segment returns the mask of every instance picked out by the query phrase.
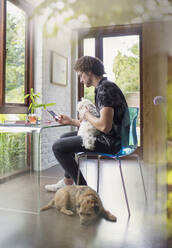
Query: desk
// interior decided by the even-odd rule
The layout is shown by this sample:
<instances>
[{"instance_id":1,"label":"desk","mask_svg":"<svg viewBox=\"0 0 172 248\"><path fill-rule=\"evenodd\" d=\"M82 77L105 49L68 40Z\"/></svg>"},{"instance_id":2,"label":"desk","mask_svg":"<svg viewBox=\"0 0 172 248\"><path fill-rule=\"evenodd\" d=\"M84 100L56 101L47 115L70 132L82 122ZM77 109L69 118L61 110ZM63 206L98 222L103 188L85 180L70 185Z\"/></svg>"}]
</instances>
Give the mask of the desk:
<instances>
[{"instance_id":1,"label":"desk","mask_svg":"<svg viewBox=\"0 0 172 248\"><path fill-rule=\"evenodd\" d=\"M68 125L63 125L56 122L46 122L48 123L33 124L29 124L19 123L15 124L9 123L0 124L0 133L31 133L31 137L36 137L37 141L37 149L38 153L37 160L38 167L35 171L31 170L25 174L21 174L12 179L6 181L0 184L0 209L3 210L22 212L30 213L35 214L39 214L40 206L40 177L41 149L41 134L43 130L51 128L58 128L63 127Z\"/></svg>"}]
</instances>

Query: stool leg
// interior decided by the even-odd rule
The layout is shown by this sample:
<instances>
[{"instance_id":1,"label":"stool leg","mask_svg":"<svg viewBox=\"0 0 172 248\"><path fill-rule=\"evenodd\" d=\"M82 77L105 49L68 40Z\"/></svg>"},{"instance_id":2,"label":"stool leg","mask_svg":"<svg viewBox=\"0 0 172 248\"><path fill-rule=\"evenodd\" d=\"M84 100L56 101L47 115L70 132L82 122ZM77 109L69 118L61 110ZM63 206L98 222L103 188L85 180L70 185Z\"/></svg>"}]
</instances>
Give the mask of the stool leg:
<instances>
[{"instance_id":1,"label":"stool leg","mask_svg":"<svg viewBox=\"0 0 172 248\"><path fill-rule=\"evenodd\" d=\"M140 172L142 180L143 186L145 197L145 201L147 201L147 196L145 184L143 174L141 163L140 158L137 154L138 165L139 163Z\"/></svg>"},{"instance_id":2,"label":"stool leg","mask_svg":"<svg viewBox=\"0 0 172 248\"><path fill-rule=\"evenodd\" d=\"M86 176L85 177L87 182L87 163L88 161L87 154L85 154L86 163L85 167L86 165L86 173L85 171Z\"/></svg>"},{"instance_id":3,"label":"stool leg","mask_svg":"<svg viewBox=\"0 0 172 248\"><path fill-rule=\"evenodd\" d=\"M81 157L77 156L78 169L77 180L77 185L79 185L80 171L80 158Z\"/></svg>"},{"instance_id":4,"label":"stool leg","mask_svg":"<svg viewBox=\"0 0 172 248\"><path fill-rule=\"evenodd\" d=\"M122 181L123 188L126 202L128 211L129 218L131 214L130 215L130 210L128 201L128 197L127 196L125 184L123 174L122 172L121 161L122 160L118 159L119 163L119 167Z\"/></svg>"},{"instance_id":5,"label":"stool leg","mask_svg":"<svg viewBox=\"0 0 172 248\"><path fill-rule=\"evenodd\" d=\"M78 155L76 154L75 153L75 158L78 165L78 169L77 180L77 185L79 185L80 171L81 173L80 168L80 158L85 157L86 157L86 161L87 159L87 154L83 152L79 153ZM87 163L86 165L86 171L87 169ZM86 173L86 178L87 176L87 171Z\"/></svg>"},{"instance_id":6,"label":"stool leg","mask_svg":"<svg viewBox=\"0 0 172 248\"><path fill-rule=\"evenodd\" d=\"M98 155L98 159L97 168L97 193L99 193L99 183L100 169L100 161L101 155Z\"/></svg>"}]
</instances>

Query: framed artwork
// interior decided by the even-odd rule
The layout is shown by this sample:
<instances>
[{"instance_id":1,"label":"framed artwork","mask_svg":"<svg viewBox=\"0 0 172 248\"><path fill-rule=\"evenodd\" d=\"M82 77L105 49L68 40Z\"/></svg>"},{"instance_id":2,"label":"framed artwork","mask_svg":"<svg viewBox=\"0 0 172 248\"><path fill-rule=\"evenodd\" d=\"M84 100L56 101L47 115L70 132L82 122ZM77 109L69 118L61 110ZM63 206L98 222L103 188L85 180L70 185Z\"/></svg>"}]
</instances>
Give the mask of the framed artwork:
<instances>
[{"instance_id":1,"label":"framed artwork","mask_svg":"<svg viewBox=\"0 0 172 248\"><path fill-rule=\"evenodd\" d=\"M67 72L68 68L67 61L68 63L67 58L57 53L58 52L51 51L51 83L63 86L66 86L67 84Z\"/></svg>"}]
</instances>

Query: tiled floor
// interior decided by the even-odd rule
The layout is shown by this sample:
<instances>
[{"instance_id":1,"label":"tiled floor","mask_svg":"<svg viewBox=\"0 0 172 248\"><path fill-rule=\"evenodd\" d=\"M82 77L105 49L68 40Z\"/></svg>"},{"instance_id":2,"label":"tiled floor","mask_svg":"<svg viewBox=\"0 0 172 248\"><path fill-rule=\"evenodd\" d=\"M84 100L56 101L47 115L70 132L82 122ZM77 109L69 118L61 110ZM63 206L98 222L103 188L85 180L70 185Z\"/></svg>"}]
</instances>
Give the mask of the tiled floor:
<instances>
[{"instance_id":1,"label":"tiled floor","mask_svg":"<svg viewBox=\"0 0 172 248\"><path fill-rule=\"evenodd\" d=\"M131 216L129 220L121 182L118 166L114 166L114 162L107 160L101 161L100 188L100 196L105 207L117 216L118 220L115 224L102 219L95 223L89 226L84 226L80 225L78 216L69 217L57 212L56 209L51 209L40 214L35 214L37 206L37 182L37 176L30 174L26 174L0 185L0 247L5 248L98 248L163 248L167 247L165 232L166 234L165 225L164 213L157 211L155 197L154 179L149 180L148 173L144 173L147 184L148 202L145 202L144 194L140 176L139 169L136 162L132 161L123 161L124 174L126 181L127 190L131 211ZM54 193L46 192L44 188L44 184L56 182L59 178L63 176L63 172L61 168L57 166L45 171L41 175L41 195L40 200L42 206L54 197ZM85 163L82 164L82 168L85 175L87 174L87 179L89 186L96 188L96 179L95 160L89 160L86 171ZM13 211L12 209L22 209L30 212Z\"/></svg>"}]
</instances>

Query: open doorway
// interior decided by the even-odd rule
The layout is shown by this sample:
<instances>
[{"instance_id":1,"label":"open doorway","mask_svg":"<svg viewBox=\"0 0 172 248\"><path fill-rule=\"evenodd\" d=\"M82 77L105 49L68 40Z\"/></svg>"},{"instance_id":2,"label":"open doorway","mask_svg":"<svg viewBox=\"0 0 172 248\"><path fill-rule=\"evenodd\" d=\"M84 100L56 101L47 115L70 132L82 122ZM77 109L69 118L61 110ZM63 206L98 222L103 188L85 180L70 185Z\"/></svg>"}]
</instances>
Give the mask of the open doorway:
<instances>
[{"instance_id":1,"label":"open doorway","mask_svg":"<svg viewBox=\"0 0 172 248\"><path fill-rule=\"evenodd\" d=\"M91 30L88 32L83 31L82 33L80 30L79 51L79 56L86 55L99 57L104 63L105 67L106 75L109 80L115 82L123 92L126 98L129 107L138 107L140 111L137 125L137 129L138 145L141 146L142 140L141 128L142 124L142 107L141 92L142 90L141 83L141 29L129 26L129 28L125 26L120 28L115 27L111 29L111 31L104 29L103 30L97 29ZM94 103L94 88L90 86L90 88L79 86L79 98L84 97L89 99Z\"/></svg>"}]
</instances>

